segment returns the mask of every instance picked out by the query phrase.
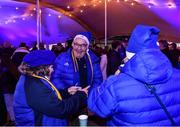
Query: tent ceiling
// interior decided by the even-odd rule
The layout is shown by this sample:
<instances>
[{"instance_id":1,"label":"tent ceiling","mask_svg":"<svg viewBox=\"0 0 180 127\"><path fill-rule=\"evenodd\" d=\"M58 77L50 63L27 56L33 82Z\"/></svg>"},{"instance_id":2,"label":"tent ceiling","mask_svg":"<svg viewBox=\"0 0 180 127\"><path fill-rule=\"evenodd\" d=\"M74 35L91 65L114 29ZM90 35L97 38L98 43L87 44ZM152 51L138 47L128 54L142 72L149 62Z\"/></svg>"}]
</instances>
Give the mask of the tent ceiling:
<instances>
[{"instance_id":1,"label":"tent ceiling","mask_svg":"<svg viewBox=\"0 0 180 127\"><path fill-rule=\"evenodd\" d=\"M13 45L18 46L21 41L25 42L29 45L32 45L36 40L37 33L36 20L36 12L35 7L37 7L33 4L8 0L3 0L5 1L0 1L0 32L1 30L0 39L0 44L4 42L5 41L10 41ZM82 26L72 19L62 14L61 13L48 8L43 7L42 10L42 25L41 29L42 35L42 41L46 43L52 43L63 42L75 35L77 32L86 31Z\"/></svg>"},{"instance_id":2,"label":"tent ceiling","mask_svg":"<svg viewBox=\"0 0 180 127\"><path fill-rule=\"evenodd\" d=\"M110 2L108 2L108 37L119 35L129 35L134 27L138 24L142 24L151 25L157 26L161 30L160 37L163 39L167 39L173 41L180 41L180 1L178 0L106 0ZM104 0L49 0L41 0L41 5L51 6L55 9L60 8L64 10L66 14L70 13L74 16L73 19L77 21L83 26L87 29L93 32L96 37L100 38L104 37ZM69 4L70 8L66 8ZM29 1L27 0L21 0L24 1ZM83 10L83 13L80 11ZM132 3L134 4L132 7Z\"/></svg>"}]
</instances>

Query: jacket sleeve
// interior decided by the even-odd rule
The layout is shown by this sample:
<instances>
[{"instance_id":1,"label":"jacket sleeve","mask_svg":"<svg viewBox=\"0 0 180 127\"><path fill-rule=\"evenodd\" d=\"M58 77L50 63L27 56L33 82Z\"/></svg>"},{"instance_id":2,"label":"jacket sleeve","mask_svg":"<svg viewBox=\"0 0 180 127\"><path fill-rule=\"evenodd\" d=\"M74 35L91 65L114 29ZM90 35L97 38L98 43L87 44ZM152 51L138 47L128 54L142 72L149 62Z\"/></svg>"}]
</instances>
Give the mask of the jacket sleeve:
<instances>
[{"instance_id":1,"label":"jacket sleeve","mask_svg":"<svg viewBox=\"0 0 180 127\"><path fill-rule=\"evenodd\" d=\"M104 118L108 118L106 117L113 115L111 114L115 113L116 97L114 91L114 90L111 79L107 80L100 85L101 86L91 88L90 91L88 98L88 108L95 113L100 116Z\"/></svg>"},{"instance_id":2,"label":"jacket sleeve","mask_svg":"<svg viewBox=\"0 0 180 127\"><path fill-rule=\"evenodd\" d=\"M66 118L74 113L79 111L79 109L80 109L86 105L86 94L83 92L78 91L76 94L67 99L63 100L58 100L57 96L55 95L54 91L53 91L40 81L36 81L36 82L29 83L31 82L26 82L25 86L25 90L27 102L30 107L34 110L42 113L51 117L62 118Z\"/></svg>"},{"instance_id":3,"label":"jacket sleeve","mask_svg":"<svg viewBox=\"0 0 180 127\"><path fill-rule=\"evenodd\" d=\"M61 70L63 69L62 62L62 58L64 57L60 55L60 56L57 57L54 63L54 67L53 65L54 69L54 70L51 76L51 81L57 88L58 89L64 89L65 88L65 84L63 83L61 77L62 79L62 75L61 72L62 74Z\"/></svg>"}]
</instances>

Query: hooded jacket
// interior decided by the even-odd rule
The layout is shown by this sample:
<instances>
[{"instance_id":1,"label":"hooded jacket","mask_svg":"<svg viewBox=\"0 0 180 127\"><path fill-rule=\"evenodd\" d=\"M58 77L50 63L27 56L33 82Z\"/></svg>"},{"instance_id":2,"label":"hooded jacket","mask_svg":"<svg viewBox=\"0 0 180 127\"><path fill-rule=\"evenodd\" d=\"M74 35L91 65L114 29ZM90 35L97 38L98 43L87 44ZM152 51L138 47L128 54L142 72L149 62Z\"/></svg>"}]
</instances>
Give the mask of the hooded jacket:
<instances>
[{"instance_id":1,"label":"hooded jacket","mask_svg":"<svg viewBox=\"0 0 180 127\"><path fill-rule=\"evenodd\" d=\"M144 84L152 85L156 88L156 92L159 96L177 125L180 125L180 112L178 112L180 109L180 98L176 95L180 95L180 71L173 68L171 64L164 54L157 48L153 47L154 48L144 48L136 53L125 65L122 69L120 75L111 76L103 83L99 87L95 87L90 91L88 99L88 106L92 111L96 113L102 117L108 118L108 125L111 126L129 125L133 126L148 125L156 126L171 125L171 123L164 111L161 107L156 99L147 89ZM148 40L151 40L151 36L149 36Z\"/></svg>"},{"instance_id":2,"label":"hooded jacket","mask_svg":"<svg viewBox=\"0 0 180 127\"><path fill-rule=\"evenodd\" d=\"M54 65L54 71L52 75L51 81L55 84L58 89L63 89L67 88L76 84L80 84L80 81L79 72L75 70L75 64L72 57L71 53L72 49L69 49L68 51L61 54L56 58ZM89 50L90 61L88 58L86 59L88 75L87 74L88 84L89 85L93 86L91 85L99 84L101 83L103 79L102 78L102 73L100 69L100 62L98 57L94 55L95 54L90 51ZM91 65L92 63L92 67Z\"/></svg>"},{"instance_id":3,"label":"hooded jacket","mask_svg":"<svg viewBox=\"0 0 180 127\"><path fill-rule=\"evenodd\" d=\"M86 105L86 97L85 93L79 91L70 98L68 99L58 100L57 96L49 84L43 80L28 76L22 75L21 76L17 84L17 85L14 97L14 108L16 125L19 126L67 126L67 118L74 113L77 112Z\"/></svg>"}]
</instances>

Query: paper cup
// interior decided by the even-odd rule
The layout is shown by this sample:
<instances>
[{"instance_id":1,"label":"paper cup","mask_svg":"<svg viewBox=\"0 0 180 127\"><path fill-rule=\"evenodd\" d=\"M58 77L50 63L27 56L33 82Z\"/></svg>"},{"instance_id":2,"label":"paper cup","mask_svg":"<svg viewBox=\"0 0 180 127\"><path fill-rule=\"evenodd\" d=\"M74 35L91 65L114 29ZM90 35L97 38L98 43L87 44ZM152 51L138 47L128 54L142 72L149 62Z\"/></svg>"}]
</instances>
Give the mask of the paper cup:
<instances>
[{"instance_id":1,"label":"paper cup","mask_svg":"<svg viewBox=\"0 0 180 127\"><path fill-rule=\"evenodd\" d=\"M79 115L78 119L79 118L80 127L87 127L88 116L86 115Z\"/></svg>"}]
</instances>

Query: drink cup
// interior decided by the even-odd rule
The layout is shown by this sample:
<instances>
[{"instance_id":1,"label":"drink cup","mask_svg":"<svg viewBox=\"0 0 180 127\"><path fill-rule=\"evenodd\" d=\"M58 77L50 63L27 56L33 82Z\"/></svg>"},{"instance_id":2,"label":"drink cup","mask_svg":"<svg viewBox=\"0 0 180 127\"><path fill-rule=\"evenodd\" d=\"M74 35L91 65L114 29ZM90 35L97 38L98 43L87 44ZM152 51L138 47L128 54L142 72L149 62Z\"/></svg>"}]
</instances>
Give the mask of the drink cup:
<instances>
[{"instance_id":1,"label":"drink cup","mask_svg":"<svg viewBox=\"0 0 180 127\"><path fill-rule=\"evenodd\" d=\"M83 114L84 115L79 115L78 119L79 118L80 127L87 127L88 116Z\"/></svg>"}]
</instances>

